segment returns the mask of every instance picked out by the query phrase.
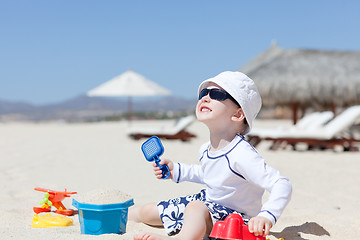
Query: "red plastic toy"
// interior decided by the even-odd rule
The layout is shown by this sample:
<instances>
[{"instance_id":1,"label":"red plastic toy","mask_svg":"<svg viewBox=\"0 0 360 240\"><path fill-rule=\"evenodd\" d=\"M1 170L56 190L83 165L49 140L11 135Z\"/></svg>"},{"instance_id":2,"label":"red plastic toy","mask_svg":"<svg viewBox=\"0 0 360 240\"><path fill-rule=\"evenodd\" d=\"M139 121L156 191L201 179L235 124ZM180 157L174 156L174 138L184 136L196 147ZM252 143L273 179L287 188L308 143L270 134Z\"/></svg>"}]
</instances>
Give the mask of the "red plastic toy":
<instances>
[{"instance_id":1,"label":"red plastic toy","mask_svg":"<svg viewBox=\"0 0 360 240\"><path fill-rule=\"evenodd\" d=\"M66 197L70 197L71 194L75 194L78 192L67 192L67 190L63 191L55 191L47 189L39 188L34 188L34 190L38 191L45 192L45 198L39 203L43 205L40 207L33 207L34 212L37 214L41 212L50 212L51 210L51 206L53 206L57 208L56 213L64 215L69 216L73 215L74 211L70 209L66 209L64 205L63 205L61 201Z\"/></svg>"},{"instance_id":2,"label":"red plastic toy","mask_svg":"<svg viewBox=\"0 0 360 240\"><path fill-rule=\"evenodd\" d=\"M248 227L248 226L244 224L242 217L238 214L233 213L235 214L231 214L223 221L219 221L215 223L211 232L210 237L211 238L215 239L232 240L266 240L266 237L260 236L256 236L252 233L249 232Z\"/></svg>"}]
</instances>

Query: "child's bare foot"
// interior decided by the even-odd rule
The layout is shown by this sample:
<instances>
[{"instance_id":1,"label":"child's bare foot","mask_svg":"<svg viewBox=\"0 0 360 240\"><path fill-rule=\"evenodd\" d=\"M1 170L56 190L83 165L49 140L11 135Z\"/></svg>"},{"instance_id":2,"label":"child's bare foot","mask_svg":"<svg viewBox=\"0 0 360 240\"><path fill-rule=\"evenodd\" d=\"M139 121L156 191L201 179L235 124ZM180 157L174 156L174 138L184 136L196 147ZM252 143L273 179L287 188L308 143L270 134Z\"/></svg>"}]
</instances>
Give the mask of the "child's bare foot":
<instances>
[{"instance_id":1,"label":"child's bare foot","mask_svg":"<svg viewBox=\"0 0 360 240\"><path fill-rule=\"evenodd\" d=\"M175 240L175 238L167 237L168 236L163 236L155 234L150 234L147 233L143 234L135 235L133 239L136 240L166 240L170 239Z\"/></svg>"},{"instance_id":2,"label":"child's bare foot","mask_svg":"<svg viewBox=\"0 0 360 240\"><path fill-rule=\"evenodd\" d=\"M150 237L150 235L145 233L145 234L134 235L133 239L136 240L150 240L151 235Z\"/></svg>"}]
</instances>

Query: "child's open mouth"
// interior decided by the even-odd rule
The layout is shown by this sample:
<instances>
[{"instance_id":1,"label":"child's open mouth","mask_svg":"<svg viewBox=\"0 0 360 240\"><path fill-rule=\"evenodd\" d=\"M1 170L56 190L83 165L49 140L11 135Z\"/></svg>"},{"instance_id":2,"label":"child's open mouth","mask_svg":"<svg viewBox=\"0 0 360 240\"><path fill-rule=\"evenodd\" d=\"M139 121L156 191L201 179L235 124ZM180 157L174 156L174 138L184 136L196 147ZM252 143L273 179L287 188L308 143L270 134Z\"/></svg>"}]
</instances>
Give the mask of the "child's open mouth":
<instances>
[{"instance_id":1,"label":"child's open mouth","mask_svg":"<svg viewBox=\"0 0 360 240\"><path fill-rule=\"evenodd\" d=\"M200 111L203 112L211 112L211 109L205 106L204 106L200 108Z\"/></svg>"}]
</instances>

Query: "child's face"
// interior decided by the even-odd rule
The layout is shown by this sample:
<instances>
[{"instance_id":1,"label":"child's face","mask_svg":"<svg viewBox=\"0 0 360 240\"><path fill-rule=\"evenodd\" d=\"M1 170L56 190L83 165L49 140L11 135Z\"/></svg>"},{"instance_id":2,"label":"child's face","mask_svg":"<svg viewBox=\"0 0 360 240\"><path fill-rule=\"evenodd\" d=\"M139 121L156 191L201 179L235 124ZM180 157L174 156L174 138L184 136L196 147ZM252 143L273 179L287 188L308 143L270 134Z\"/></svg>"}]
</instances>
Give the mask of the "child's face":
<instances>
[{"instance_id":1,"label":"child's face","mask_svg":"<svg viewBox=\"0 0 360 240\"><path fill-rule=\"evenodd\" d=\"M196 108L196 115L199 121L203 122L209 127L213 126L216 127L226 126L231 123L231 119L238 109L239 108L232 100L228 99L221 101L215 100L210 98L209 94L198 100ZM206 89L218 88L224 90L214 83L210 83L206 85Z\"/></svg>"}]
</instances>

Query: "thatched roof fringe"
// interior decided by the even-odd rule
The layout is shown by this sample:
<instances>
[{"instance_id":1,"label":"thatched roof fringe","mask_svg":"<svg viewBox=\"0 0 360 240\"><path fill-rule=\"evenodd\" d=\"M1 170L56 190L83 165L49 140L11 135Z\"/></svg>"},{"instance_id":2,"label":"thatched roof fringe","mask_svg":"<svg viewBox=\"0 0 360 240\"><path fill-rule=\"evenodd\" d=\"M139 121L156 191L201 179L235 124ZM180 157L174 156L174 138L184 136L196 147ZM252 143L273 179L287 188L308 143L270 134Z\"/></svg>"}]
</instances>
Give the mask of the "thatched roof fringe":
<instances>
[{"instance_id":1,"label":"thatched roof fringe","mask_svg":"<svg viewBox=\"0 0 360 240\"><path fill-rule=\"evenodd\" d=\"M294 49L286 50L274 45L267 50L239 69L239 71L243 72L248 75L256 82L263 100L264 105L288 105L294 102L298 103L298 107L321 106L328 108L331 106L347 106L356 104L360 104L360 52L342 51L306 50Z\"/></svg>"}]
</instances>

